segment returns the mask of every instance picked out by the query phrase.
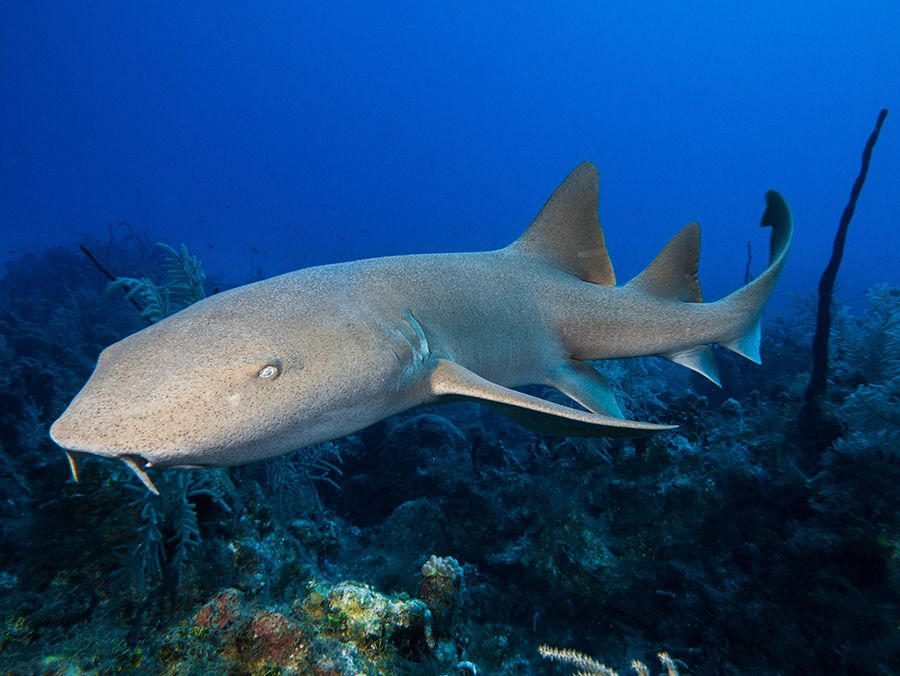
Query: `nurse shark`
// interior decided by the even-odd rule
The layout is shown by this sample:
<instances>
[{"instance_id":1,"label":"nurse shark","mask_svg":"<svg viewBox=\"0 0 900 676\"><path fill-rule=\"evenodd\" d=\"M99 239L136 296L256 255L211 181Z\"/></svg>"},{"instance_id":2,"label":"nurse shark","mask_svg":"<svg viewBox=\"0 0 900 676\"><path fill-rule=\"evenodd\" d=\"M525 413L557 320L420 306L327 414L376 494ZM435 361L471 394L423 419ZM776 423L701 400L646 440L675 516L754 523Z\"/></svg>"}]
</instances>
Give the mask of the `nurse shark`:
<instances>
[{"instance_id":1,"label":"nurse shark","mask_svg":"<svg viewBox=\"0 0 900 676\"><path fill-rule=\"evenodd\" d=\"M560 185L522 236L505 248L488 252L410 255L368 259L303 269L211 296L104 349L90 378L49 432L66 452L76 481L81 453L121 460L155 493L148 467L222 467L253 462L343 436L418 405L463 399L492 405L522 425L544 434L567 436L639 437L675 427L624 419L610 385L589 361L650 355L666 357L719 383L711 343L716 343L759 363L760 314L784 265L792 237L792 218L780 194L769 190L761 225L771 227L769 267L750 283L718 301L703 303L697 275L700 235L696 222L685 226L635 279L617 286L598 216L598 173L593 164L583 162ZM571 407L513 389L536 384L554 388L572 400Z\"/></svg>"}]
</instances>

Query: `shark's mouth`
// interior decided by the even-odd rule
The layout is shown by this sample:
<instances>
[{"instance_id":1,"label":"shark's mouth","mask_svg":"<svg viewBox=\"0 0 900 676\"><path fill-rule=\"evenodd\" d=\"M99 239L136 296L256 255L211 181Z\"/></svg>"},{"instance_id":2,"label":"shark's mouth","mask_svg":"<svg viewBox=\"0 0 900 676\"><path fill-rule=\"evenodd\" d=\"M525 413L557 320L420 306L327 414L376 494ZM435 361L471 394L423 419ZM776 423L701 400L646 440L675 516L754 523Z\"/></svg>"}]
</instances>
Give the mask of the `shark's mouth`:
<instances>
[{"instance_id":1,"label":"shark's mouth","mask_svg":"<svg viewBox=\"0 0 900 676\"><path fill-rule=\"evenodd\" d=\"M145 487L157 496L159 492L144 469L152 464L139 455L128 454L117 456L114 458L122 461L138 478ZM67 457L72 475L76 483L80 481L81 458L85 455L94 455L92 454L69 450L64 450Z\"/></svg>"}]
</instances>

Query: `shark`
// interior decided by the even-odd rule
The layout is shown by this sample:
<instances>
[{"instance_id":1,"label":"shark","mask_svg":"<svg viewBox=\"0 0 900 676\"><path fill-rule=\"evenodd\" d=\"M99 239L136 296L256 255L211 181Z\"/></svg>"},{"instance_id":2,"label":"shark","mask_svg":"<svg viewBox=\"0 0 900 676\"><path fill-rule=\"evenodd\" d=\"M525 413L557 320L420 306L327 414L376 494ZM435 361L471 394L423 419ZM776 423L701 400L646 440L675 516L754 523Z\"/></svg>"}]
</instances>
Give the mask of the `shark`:
<instances>
[{"instance_id":1,"label":"shark","mask_svg":"<svg viewBox=\"0 0 900 676\"><path fill-rule=\"evenodd\" d=\"M150 491L157 492L148 470L155 467L226 467L253 462L344 436L416 406L460 399L489 404L525 427L546 435L592 437L639 437L676 428L672 425L625 419L610 383L592 366L591 361L653 355L669 359L719 383L713 343L759 363L761 314L787 258L793 231L791 212L779 192L768 191L761 225L771 228L768 266L754 280L719 300L704 303L697 274L701 233L695 221L682 228L638 276L618 285L598 216L598 171L588 161L575 168L553 193L524 234L503 249L471 253L421 254L373 258L306 268L213 295L104 349L90 378L50 430L50 436L66 452L75 481L85 453L124 462ZM520 390L527 385L543 385L566 395L565 405Z\"/></svg>"}]
</instances>

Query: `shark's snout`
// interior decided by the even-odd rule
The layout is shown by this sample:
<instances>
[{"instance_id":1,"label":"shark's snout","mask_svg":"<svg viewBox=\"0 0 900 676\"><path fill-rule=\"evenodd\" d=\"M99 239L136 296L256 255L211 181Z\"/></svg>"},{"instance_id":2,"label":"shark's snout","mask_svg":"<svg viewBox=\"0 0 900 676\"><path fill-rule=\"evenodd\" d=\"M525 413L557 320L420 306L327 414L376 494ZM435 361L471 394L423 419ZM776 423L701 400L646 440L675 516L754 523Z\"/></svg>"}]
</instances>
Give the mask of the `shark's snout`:
<instances>
[{"instance_id":1,"label":"shark's snout","mask_svg":"<svg viewBox=\"0 0 900 676\"><path fill-rule=\"evenodd\" d=\"M101 447L83 426L78 424L76 416L70 413L71 407L50 426L49 435L54 442L64 450L106 456L115 456L115 453Z\"/></svg>"},{"instance_id":2,"label":"shark's snout","mask_svg":"<svg viewBox=\"0 0 900 676\"><path fill-rule=\"evenodd\" d=\"M80 471L81 459L84 455L96 455L121 460L133 471L141 482L152 492L158 496L159 492L143 468L151 464L147 459L139 455L124 453L91 441L90 435L85 435L83 428L79 427L76 417L67 410L50 428L49 435L53 441L63 449L67 457L72 475L77 483L80 478Z\"/></svg>"}]
</instances>

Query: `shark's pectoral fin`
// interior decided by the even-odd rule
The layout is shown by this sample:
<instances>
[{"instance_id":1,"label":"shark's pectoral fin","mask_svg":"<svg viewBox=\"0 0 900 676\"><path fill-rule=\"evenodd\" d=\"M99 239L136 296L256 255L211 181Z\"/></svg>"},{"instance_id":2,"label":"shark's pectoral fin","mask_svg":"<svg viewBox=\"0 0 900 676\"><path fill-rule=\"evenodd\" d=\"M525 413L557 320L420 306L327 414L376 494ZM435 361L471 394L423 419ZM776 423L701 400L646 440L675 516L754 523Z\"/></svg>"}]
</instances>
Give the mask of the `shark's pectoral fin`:
<instances>
[{"instance_id":1,"label":"shark's pectoral fin","mask_svg":"<svg viewBox=\"0 0 900 676\"><path fill-rule=\"evenodd\" d=\"M559 436L604 437L638 437L675 428L675 426L655 424L628 420L579 410L557 404L504 387L481 377L457 363L442 359L438 359L430 376L430 387L432 394L441 397L461 397L481 401L492 405L521 425L540 433Z\"/></svg>"},{"instance_id":2,"label":"shark's pectoral fin","mask_svg":"<svg viewBox=\"0 0 900 676\"><path fill-rule=\"evenodd\" d=\"M604 376L587 363L575 360L566 360L550 374L546 384L558 390L586 408L591 412L602 415L622 419L624 415L619 405L612 388Z\"/></svg>"}]
</instances>

